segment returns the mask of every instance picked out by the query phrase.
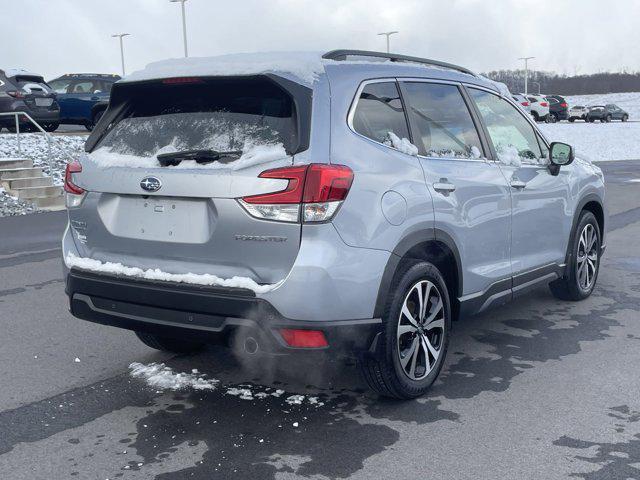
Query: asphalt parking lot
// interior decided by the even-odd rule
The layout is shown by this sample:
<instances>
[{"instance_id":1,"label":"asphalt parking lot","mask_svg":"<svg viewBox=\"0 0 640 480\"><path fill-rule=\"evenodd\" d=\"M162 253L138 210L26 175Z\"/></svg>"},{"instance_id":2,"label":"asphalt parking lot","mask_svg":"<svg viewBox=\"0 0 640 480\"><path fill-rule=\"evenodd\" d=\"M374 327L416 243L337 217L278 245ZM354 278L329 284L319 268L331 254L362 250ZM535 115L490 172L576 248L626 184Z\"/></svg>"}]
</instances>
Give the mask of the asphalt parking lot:
<instances>
[{"instance_id":1,"label":"asphalt parking lot","mask_svg":"<svg viewBox=\"0 0 640 480\"><path fill-rule=\"evenodd\" d=\"M268 359L248 366L220 346L192 356L169 356L146 348L129 332L78 321L69 315L61 272L59 241L64 225L64 212L0 219L0 386L0 479L227 479L349 478L538 479L640 479L640 197L640 170L640 162L611 162L602 165L607 179L610 216L607 249L594 295L580 304L557 301L544 287L512 304L456 323L444 372L428 396L408 403L380 399L367 392L352 361L319 357ZM160 391L129 375L130 362L164 362L178 372L200 372L221 381L215 391ZM286 402L292 394L312 395L318 401ZM231 387L249 388L252 400L242 399ZM287 393L272 396L279 388Z\"/></svg>"}]
</instances>

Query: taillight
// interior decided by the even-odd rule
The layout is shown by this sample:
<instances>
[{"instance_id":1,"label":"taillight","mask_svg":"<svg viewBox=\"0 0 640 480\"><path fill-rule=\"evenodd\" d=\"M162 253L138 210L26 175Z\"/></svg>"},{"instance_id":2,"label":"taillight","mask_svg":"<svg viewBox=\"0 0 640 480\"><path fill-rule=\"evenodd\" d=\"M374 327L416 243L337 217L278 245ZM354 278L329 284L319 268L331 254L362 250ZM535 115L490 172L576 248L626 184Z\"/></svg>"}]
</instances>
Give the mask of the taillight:
<instances>
[{"instance_id":1,"label":"taillight","mask_svg":"<svg viewBox=\"0 0 640 480\"><path fill-rule=\"evenodd\" d=\"M321 348L328 347L328 343L323 332L319 330L289 329L280 329L280 333L287 346L299 348Z\"/></svg>"},{"instance_id":2,"label":"taillight","mask_svg":"<svg viewBox=\"0 0 640 480\"><path fill-rule=\"evenodd\" d=\"M569 105L565 102L564 102L559 105L563 108L567 108L568 106Z\"/></svg>"},{"instance_id":3,"label":"taillight","mask_svg":"<svg viewBox=\"0 0 640 480\"><path fill-rule=\"evenodd\" d=\"M6 93L12 97L17 98L25 98L26 94L21 90L16 90L12 91L7 91Z\"/></svg>"},{"instance_id":4,"label":"taillight","mask_svg":"<svg viewBox=\"0 0 640 480\"><path fill-rule=\"evenodd\" d=\"M524 101L526 102L521 102L522 105L525 106L525 107L530 105L529 102L528 102Z\"/></svg>"},{"instance_id":5,"label":"taillight","mask_svg":"<svg viewBox=\"0 0 640 480\"><path fill-rule=\"evenodd\" d=\"M288 183L285 189L271 193L243 197L240 201L249 214L257 218L289 222L299 222L302 210L302 222L321 222L330 220L346 197L353 181L353 173L350 168L340 165L311 164L306 166L287 167L269 170L261 173L259 178L286 179Z\"/></svg>"},{"instance_id":6,"label":"taillight","mask_svg":"<svg viewBox=\"0 0 640 480\"><path fill-rule=\"evenodd\" d=\"M73 183L73 174L82 172L82 166L78 161L74 161L67 164L65 172L64 185L64 190L66 193L65 198L67 207L75 207L81 204L85 194L85 190Z\"/></svg>"},{"instance_id":7,"label":"taillight","mask_svg":"<svg viewBox=\"0 0 640 480\"><path fill-rule=\"evenodd\" d=\"M543 107L548 107L548 103L546 102L542 102L539 104Z\"/></svg>"}]
</instances>

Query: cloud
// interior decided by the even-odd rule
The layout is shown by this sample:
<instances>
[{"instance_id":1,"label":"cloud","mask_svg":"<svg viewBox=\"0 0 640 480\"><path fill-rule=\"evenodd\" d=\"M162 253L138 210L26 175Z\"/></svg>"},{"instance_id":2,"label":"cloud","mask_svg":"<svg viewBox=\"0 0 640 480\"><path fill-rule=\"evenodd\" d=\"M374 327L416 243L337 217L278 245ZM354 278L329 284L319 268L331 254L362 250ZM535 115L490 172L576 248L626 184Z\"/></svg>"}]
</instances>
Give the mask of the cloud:
<instances>
[{"instance_id":1,"label":"cloud","mask_svg":"<svg viewBox=\"0 0 640 480\"><path fill-rule=\"evenodd\" d=\"M536 56L532 68L569 73L627 69L640 71L640 43L636 39L637 20L640 16L640 1L565 0L561 2L549 0L427 0L326 0L321 2L304 0L188 0L186 7L189 33L189 50L193 57L235 52L286 50L328 50L336 48L384 49L384 38L376 35L379 31L392 29L401 31L391 39L393 51L459 63L477 71L520 67L519 56ZM108 1L46 0L22 0L19 8L0 16L0 39L4 47L1 68L22 67L43 73L48 78L67 72L120 72L119 44L110 34L124 32L132 33L125 40L125 54L128 71L141 68L150 61L182 55L180 6L165 0L112 0Z\"/></svg>"}]
</instances>

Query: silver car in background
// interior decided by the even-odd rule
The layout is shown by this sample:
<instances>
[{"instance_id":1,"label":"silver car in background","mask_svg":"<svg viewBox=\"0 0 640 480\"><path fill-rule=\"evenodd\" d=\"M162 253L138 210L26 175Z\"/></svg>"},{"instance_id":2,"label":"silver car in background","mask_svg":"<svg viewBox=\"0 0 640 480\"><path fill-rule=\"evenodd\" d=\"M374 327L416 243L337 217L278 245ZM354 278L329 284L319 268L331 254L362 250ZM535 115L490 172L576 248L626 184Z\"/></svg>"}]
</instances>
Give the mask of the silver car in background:
<instances>
[{"instance_id":1,"label":"silver car in background","mask_svg":"<svg viewBox=\"0 0 640 480\"><path fill-rule=\"evenodd\" d=\"M382 395L405 399L423 395L438 376L446 356L454 319L499 305L547 283L555 296L568 301L587 298L594 289L605 244L606 209L603 176L599 168L574 156L570 145L548 142L528 115L492 83L459 66L426 59L374 52L339 50L320 55L295 53L239 55L158 62L113 85L109 107L85 144L86 153L68 167L65 177L69 222L62 244L71 314L85 320L133 330L145 344L164 351L187 352L224 338L245 354L325 352L354 354L370 387Z\"/></svg>"}]
</instances>

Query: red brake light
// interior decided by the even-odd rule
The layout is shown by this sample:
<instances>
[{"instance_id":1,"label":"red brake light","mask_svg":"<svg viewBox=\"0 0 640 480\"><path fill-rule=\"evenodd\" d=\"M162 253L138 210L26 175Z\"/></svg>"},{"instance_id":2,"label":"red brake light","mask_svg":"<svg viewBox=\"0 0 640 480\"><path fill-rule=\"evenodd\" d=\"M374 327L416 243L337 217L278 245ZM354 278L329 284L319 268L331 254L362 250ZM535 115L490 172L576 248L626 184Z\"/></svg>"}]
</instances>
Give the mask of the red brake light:
<instances>
[{"instance_id":1,"label":"red brake light","mask_svg":"<svg viewBox=\"0 0 640 480\"><path fill-rule=\"evenodd\" d=\"M548 102L542 102L539 104L543 107L547 107L548 106Z\"/></svg>"},{"instance_id":2,"label":"red brake light","mask_svg":"<svg viewBox=\"0 0 640 480\"><path fill-rule=\"evenodd\" d=\"M72 174L82 172L82 165L78 161L74 161L67 164L65 172L64 186L64 190L69 193L76 195L81 195L86 191L73 183Z\"/></svg>"},{"instance_id":3,"label":"red brake light","mask_svg":"<svg viewBox=\"0 0 640 480\"><path fill-rule=\"evenodd\" d=\"M306 348L321 348L328 347L328 343L323 332L318 330L288 329L280 329L280 334L289 347Z\"/></svg>"},{"instance_id":4,"label":"red brake light","mask_svg":"<svg viewBox=\"0 0 640 480\"><path fill-rule=\"evenodd\" d=\"M345 199L351 186L353 179L353 173L351 169L345 166L340 165L312 164L308 168L305 184L303 200L304 203L310 203L336 201L341 201Z\"/></svg>"},{"instance_id":5,"label":"red brake light","mask_svg":"<svg viewBox=\"0 0 640 480\"><path fill-rule=\"evenodd\" d=\"M15 98L25 98L26 95L25 94L22 90L15 90L13 91L7 91L6 93L11 96Z\"/></svg>"},{"instance_id":6,"label":"red brake light","mask_svg":"<svg viewBox=\"0 0 640 480\"><path fill-rule=\"evenodd\" d=\"M527 106L529 106L529 102L528 102L524 101L526 102L521 102L522 105L526 107Z\"/></svg>"},{"instance_id":7,"label":"red brake light","mask_svg":"<svg viewBox=\"0 0 640 480\"><path fill-rule=\"evenodd\" d=\"M251 196L242 198L246 203L255 204L288 204L311 203L335 201L340 201L345 199L353 181L353 173L350 168L340 165L313 164L306 166L285 167L265 171L260 174L260 178L288 179L289 183L285 189L277 192Z\"/></svg>"},{"instance_id":8,"label":"red brake light","mask_svg":"<svg viewBox=\"0 0 640 480\"><path fill-rule=\"evenodd\" d=\"M563 108L567 108L568 106L569 105L565 102L564 102L559 105Z\"/></svg>"},{"instance_id":9,"label":"red brake light","mask_svg":"<svg viewBox=\"0 0 640 480\"><path fill-rule=\"evenodd\" d=\"M172 78L169 78L161 80L163 84L194 84L203 83L202 79L198 77L176 77Z\"/></svg>"}]
</instances>

